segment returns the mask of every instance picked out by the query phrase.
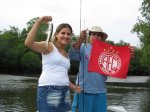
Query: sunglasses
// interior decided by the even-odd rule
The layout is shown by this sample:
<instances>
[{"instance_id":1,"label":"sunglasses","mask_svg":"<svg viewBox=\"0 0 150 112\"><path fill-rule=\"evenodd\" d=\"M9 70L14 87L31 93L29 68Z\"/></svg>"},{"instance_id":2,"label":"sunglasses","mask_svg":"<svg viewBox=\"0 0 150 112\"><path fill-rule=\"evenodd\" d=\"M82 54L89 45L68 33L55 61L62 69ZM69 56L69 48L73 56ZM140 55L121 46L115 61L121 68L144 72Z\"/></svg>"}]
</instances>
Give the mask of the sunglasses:
<instances>
[{"instance_id":1,"label":"sunglasses","mask_svg":"<svg viewBox=\"0 0 150 112\"><path fill-rule=\"evenodd\" d=\"M96 36L103 37L103 34L98 32L91 32L90 35L92 36Z\"/></svg>"}]
</instances>

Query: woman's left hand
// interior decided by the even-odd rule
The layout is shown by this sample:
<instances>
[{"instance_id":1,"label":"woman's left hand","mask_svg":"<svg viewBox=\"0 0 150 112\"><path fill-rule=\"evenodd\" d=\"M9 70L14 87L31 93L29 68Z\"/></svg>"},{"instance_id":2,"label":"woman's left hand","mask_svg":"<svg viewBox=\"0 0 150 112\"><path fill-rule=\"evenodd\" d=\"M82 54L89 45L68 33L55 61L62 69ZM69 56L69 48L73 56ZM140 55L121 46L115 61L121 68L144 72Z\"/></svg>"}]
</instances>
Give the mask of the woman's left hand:
<instances>
[{"instance_id":1,"label":"woman's left hand","mask_svg":"<svg viewBox=\"0 0 150 112\"><path fill-rule=\"evenodd\" d=\"M74 90L76 93L80 93L81 91L81 87L79 86L75 86Z\"/></svg>"}]
</instances>

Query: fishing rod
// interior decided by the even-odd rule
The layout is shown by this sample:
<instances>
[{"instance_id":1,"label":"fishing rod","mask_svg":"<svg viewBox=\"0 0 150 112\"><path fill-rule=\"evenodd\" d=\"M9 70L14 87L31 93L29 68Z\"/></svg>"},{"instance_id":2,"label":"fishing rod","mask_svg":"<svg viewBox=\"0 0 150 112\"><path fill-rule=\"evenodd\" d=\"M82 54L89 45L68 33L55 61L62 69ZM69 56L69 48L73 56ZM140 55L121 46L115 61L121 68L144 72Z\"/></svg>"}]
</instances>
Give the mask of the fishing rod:
<instances>
[{"instance_id":1,"label":"fishing rod","mask_svg":"<svg viewBox=\"0 0 150 112\"><path fill-rule=\"evenodd\" d=\"M81 35L81 10L82 4L82 0L80 0L80 25L79 34L79 38ZM78 93L77 96L77 105L76 112L79 112L79 94L81 93ZM77 76L77 86L80 86L79 82L79 78L80 72L79 73ZM81 56L80 51L79 49L79 57L81 61ZM81 44L81 46L82 46L82 45Z\"/></svg>"},{"instance_id":2,"label":"fishing rod","mask_svg":"<svg viewBox=\"0 0 150 112\"><path fill-rule=\"evenodd\" d=\"M87 44L89 37L89 29L87 27L86 31L86 35L85 42L84 43L87 48Z\"/></svg>"},{"instance_id":3,"label":"fishing rod","mask_svg":"<svg viewBox=\"0 0 150 112\"><path fill-rule=\"evenodd\" d=\"M49 23L48 31L48 35L46 41L46 48L47 48L50 41L52 37L53 31L53 23Z\"/></svg>"},{"instance_id":4,"label":"fishing rod","mask_svg":"<svg viewBox=\"0 0 150 112\"><path fill-rule=\"evenodd\" d=\"M81 12L82 0L80 0L80 37L81 35ZM78 87L79 85L79 74L78 76ZM80 53L79 51L79 55L80 57Z\"/></svg>"},{"instance_id":5,"label":"fishing rod","mask_svg":"<svg viewBox=\"0 0 150 112\"><path fill-rule=\"evenodd\" d=\"M78 86L80 86L80 84L79 84L79 75L83 75L83 97L82 97L82 100L83 100L83 105L82 106L83 106L83 111L84 111L84 87L85 85L84 85L84 80L85 78L84 78L85 73L84 73L84 68L86 68L84 67L84 62L85 61L84 58L85 58L85 49L87 47L87 42L89 41L87 40L89 36L89 30L88 29L86 29L86 38L84 39L83 54L81 55L81 52L79 51L79 56L81 61L83 61L83 64L81 68L82 68L82 73L79 73L77 77L78 77ZM82 19L82 11L81 10L82 10L82 0L80 0L80 36L81 36L81 26L83 25L81 24L81 19ZM78 108L79 107L79 94L77 95L77 112L79 111ZM81 45L82 48L82 45ZM80 49L80 50L82 50ZM83 56L81 57L81 56ZM80 97L81 98L81 97Z\"/></svg>"}]
</instances>

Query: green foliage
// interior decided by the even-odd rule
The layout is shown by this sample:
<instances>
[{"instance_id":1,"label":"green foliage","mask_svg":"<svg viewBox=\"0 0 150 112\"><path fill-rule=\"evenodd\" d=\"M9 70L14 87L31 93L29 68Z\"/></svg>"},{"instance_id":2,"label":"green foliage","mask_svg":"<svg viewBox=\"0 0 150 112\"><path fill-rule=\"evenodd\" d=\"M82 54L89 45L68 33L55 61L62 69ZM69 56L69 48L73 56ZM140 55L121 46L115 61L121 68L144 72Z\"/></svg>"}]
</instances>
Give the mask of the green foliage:
<instances>
[{"instance_id":1,"label":"green foliage","mask_svg":"<svg viewBox=\"0 0 150 112\"><path fill-rule=\"evenodd\" d=\"M150 44L146 46L145 46L142 51L142 55L143 53L141 60L140 60L142 65L144 65L147 70L146 70L150 75L150 62L149 55L150 57L150 52L147 51L150 51Z\"/></svg>"},{"instance_id":2,"label":"green foliage","mask_svg":"<svg viewBox=\"0 0 150 112\"><path fill-rule=\"evenodd\" d=\"M77 75L79 67L79 61L73 60L70 61L71 65L69 72L69 75Z\"/></svg>"},{"instance_id":3,"label":"green foliage","mask_svg":"<svg viewBox=\"0 0 150 112\"><path fill-rule=\"evenodd\" d=\"M5 57L3 61L4 65L5 66L12 70L13 68L14 70L16 66L17 68L18 56L16 49L12 48L8 49L5 53Z\"/></svg>"},{"instance_id":4,"label":"green foliage","mask_svg":"<svg viewBox=\"0 0 150 112\"><path fill-rule=\"evenodd\" d=\"M78 36L77 37L74 33L72 36L71 42L75 42L77 40Z\"/></svg>"},{"instance_id":5,"label":"green foliage","mask_svg":"<svg viewBox=\"0 0 150 112\"><path fill-rule=\"evenodd\" d=\"M140 58L142 58L142 53L141 49L137 48L136 47L134 54L134 56L131 60L130 68L129 71L129 75L141 76L142 75L147 75L147 67L146 69L144 64L143 66L140 61Z\"/></svg>"},{"instance_id":6,"label":"green foliage","mask_svg":"<svg viewBox=\"0 0 150 112\"><path fill-rule=\"evenodd\" d=\"M117 46L129 45L129 43L125 42L122 40L121 39L118 43L114 43L114 42L110 40L106 40L106 42L112 45L119 45Z\"/></svg>"},{"instance_id":7,"label":"green foliage","mask_svg":"<svg viewBox=\"0 0 150 112\"><path fill-rule=\"evenodd\" d=\"M150 0L143 0L140 10L141 12L141 14L143 18L138 18L138 21L134 26L132 30L133 33L137 32L135 33L137 33L140 40L142 44L141 45L142 54L143 54L139 60L140 60L140 64L142 64L144 69L145 67L146 69L147 74L150 74L150 63L149 59L150 53L149 47L150 49Z\"/></svg>"},{"instance_id":8,"label":"green foliage","mask_svg":"<svg viewBox=\"0 0 150 112\"><path fill-rule=\"evenodd\" d=\"M31 29L33 25L37 20L39 18L34 18L27 22L27 28L25 28L20 32L18 28L13 26L10 26L10 30L8 30L0 31L0 72L11 73L9 72L14 73L18 72L23 73L36 73L40 74L41 72L41 55L32 51L28 49L24 46L24 41L28 33ZM144 20L139 19L138 23L134 25L132 32L136 32L138 34L142 44L141 48L135 50L135 54L133 59L131 61L130 69L129 74L132 75L145 75L150 74L150 62L148 57L150 56L150 31L150 24L148 15L149 13L149 8L145 3L149 3L148 0L144 0L144 3L143 3L145 6L142 5L141 10L143 11L143 17L147 18ZM37 41L44 40L46 39L48 26L47 24L42 24L37 33L36 37ZM70 76L71 75L76 75L78 72L79 62L77 61L71 60L71 67L69 71ZM129 44L121 40L120 41L119 43L114 43L113 41L107 40L107 42L113 45L125 45ZM78 36L74 34L73 33L71 42L75 42L79 36ZM68 45L65 50L68 52L69 49L71 45ZM144 11L145 9L146 13Z\"/></svg>"},{"instance_id":9,"label":"green foliage","mask_svg":"<svg viewBox=\"0 0 150 112\"><path fill-rule=\"evenodd\" d=\"M33 52L29 51L30 52L26 52L22 58L21 61L21 65L24 72L28 72L39 73L41 70L41 60L40 60L38 55Z\"/></svg>"},{"instance_id":10,"label":"green foliage","mask_svg":"<svg viewBox=\"0 0 150 112\"><path fill-rule=\"evenodd\" d=\"M28 33L26 29L24 28L19 36L21 38L26 38L27 37L27 33Z\"/></svg>"},{"instance_id":11,"label":"green foliage","mask_svg":"<svg viewBox=\"0 0 150 112\"><path fill-rule=\"evenodd\" d=\"M4 64L2 63L5 59L6 58L5 55L6 52L10 52L8 50L14 47L15 45L16 47L17 42L17 38L12 36L11 38L10 34L8 32L7 34L9 34L9 35L6 36L6 35L5 31L4 33L4 37L2 34L2 37L0 39L0 61L2 65L0 65L1 66Z\"/></svg>"},{"instance_id":12,"label":"green foliage","mask_svg":"<svg viewBox=\"0 0 150 112\"><path fill-rule=\"evenodd\" d=\"M140 8L142 16L144 17L147 22L149 22L150 20L150 0L143 0L141 8Z\"/></svg>"},{"instance_id":13,"label":"green foliage","mask_svg":"<svg viewBox=\"0 0 150 112\"><path fill-rule=\"evenodd\" d=\"M106 42L112 45L116 45L115 44L114 42L110 40L106 40Z\"/></svg>"},{"instance_id":14,"label":"green foliage","mask_svg":"<svg viewBox=\"0 0 150 112\"><path fill-rule=\"evenodd\" d=\"M37 32L36 39L37 41L46 40L47 36L48 26L48 24L42 24L38 30ZM27 26L27 32L29 32L36 21L37 21L38 17L32 19L28 22L27 23L28 28Z\"/></svg>"},{"instance_id":15,"label":"green foliage","mask_svg":"<svg viewBox=\"0 0 150 112\"><path fill-rule=\"evenodd\" d=\"M78 37L77 36L73 34L72 36L71 43L76 41ZM65 49L66 52L68 52L69 48L70 50L71 44L67 45L67 47Z\"/></svg>"},{"instance_id":16,"label":"green foliage","mask_svg":"<svg viewBox=\"0 0 150 112\"><path fill-rule=\"evenodd\" d=\"M40 73L41 69L41 63L40 59L39 54L36 53L28 49L24 46L24 41L27 36L28 33L31 29L34 24L37 20L39 18L34 18L27 22L27 28L25 28L20 32L18 28L13 26L10 26L10 30L6 30L6 28L4 31L0 31L0 68L0 72L31 72ZM37 41L40 40L45 40L47 36L47 32L48 26L47 24L42 24L38 30L36 37Z\"/></svg>"},{"instance_id":17,"label":"green foliage","mask_svg":"<svg viewBox=\"0 0 150 112\"><path fill-rule=\"evenodd\" d=\"M119 43L117 43L115 44L121 46L124 45L129 45L129 43L125 42L122 40L121 39Z\"/></svg>"}]
</instances>

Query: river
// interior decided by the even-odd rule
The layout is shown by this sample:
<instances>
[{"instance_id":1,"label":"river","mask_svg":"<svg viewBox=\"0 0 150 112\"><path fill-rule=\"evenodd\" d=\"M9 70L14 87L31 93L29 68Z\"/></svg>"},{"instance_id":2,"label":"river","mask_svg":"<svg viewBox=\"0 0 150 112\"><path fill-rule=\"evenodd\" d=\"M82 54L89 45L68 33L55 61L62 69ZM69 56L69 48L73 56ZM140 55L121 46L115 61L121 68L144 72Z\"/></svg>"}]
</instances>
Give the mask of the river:
<instances>
[{"instance_id":1,"label":"river","mask_svg":"<svg viewBox=\"0 0 150 112\"><path fill-rule=\"evenodd\" d=\"M2 75L1 73L0 78L0 112L35 112L36 110L36 96L37 84L38 78L36 77L15 76L13 75ZM139 77L135 76L133 77L128 77L127 79L123 80L111 78L108 78L107 84L108 92L108 105L115 105L122 106L129 112L150 112L150 87L146 86L147 85L146 81L150 78L146 76Z\"/></svg>"}]
</instances>

